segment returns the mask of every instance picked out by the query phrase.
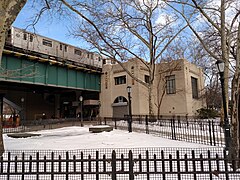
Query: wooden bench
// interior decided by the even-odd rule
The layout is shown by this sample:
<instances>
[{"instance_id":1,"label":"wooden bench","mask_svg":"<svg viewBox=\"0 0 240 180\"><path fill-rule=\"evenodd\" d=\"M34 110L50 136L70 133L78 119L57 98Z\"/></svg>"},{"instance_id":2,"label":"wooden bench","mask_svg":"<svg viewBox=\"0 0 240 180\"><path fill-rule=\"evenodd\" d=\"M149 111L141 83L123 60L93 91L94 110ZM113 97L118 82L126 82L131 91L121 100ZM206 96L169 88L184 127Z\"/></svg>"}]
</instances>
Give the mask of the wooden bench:
<instances>
[{"instance_id":1,"label":"wooden bench","mask_svg":"<svg viewBox=\"0 0 240 180\"><path fill-rule=\"evenodd\" d=\"M104 131L109 132L113 130L113 127L106 125L99 125L95 126L89 127L89 131L93 133L97 133L104 132Z\"/></svg>"},{"instance_id":2,"label":"wooden bench","mask_svg":"<svg viewBox=\"0 0 240 180\"><path fill-rule=\"evenodd\" d=\"M26 133L15 133L11 134L7 134L8 137L15 138L25 138L35 136L39 136L42 134L38 134Z\"/></svg>"}]
</instances>

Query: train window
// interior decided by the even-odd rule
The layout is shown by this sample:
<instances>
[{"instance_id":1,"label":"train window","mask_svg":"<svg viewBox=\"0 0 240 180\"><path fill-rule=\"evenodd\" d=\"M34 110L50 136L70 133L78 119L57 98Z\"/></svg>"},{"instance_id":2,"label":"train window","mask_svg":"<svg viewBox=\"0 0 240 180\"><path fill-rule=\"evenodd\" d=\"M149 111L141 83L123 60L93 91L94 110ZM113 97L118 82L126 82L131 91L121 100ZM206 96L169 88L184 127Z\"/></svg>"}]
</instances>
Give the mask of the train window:
<instances>
[{"instance_id":1,"label":"train window","mask_svg":"<svg viewBox=\"0 0 240 180\"><path fill-rule=\"evenodd\" d=\"M29 37L30 37L30 42L33 42L33 35L31 33Z\"/></svg>"},{"instance_id":2,"label":"train window","mask_svg":"<svg viewBox=\"0 0 240 180\"><path fill-rule=\"evenodd\" d=\"M65 52L67 52L67 47L69 46L65 45L64 48Z\"/></svg>"},{"instance_id":3,"label":"train window","mask_svg":"<svg viewBox=\"0 0 240 180\"><path fill-rule=\"evenodd\" d=\"M23 40L27 40L27 34L25 32L23 35Z\"/></svg>"},{"instance_id":4,"label":"train window","mask_svg":"<svg viewBox=\"0 0 240 180\"><path fill-rule=\"evenodd\" d=\"M74 54L76 54L80 56L82 55L82 52L78 49L74 49Z\"/></svg>"},{"instance_id":5,"label":"train window","mask_svg":"<svg viewBox=\"0 0 240 180\"><path fill-rule=\"evenodd\" d=\"M52 47L52 41L45 39L43 39L42 44L46 46Z\"/></svg>"},{"instance_id":6,"label":"train window","mask_svg":"<svg viewBox=\"0 0 240 180\"><path fill-rule=\"evenodd\" d=\"M59 47L60 49L61 51L62 49L62 45L61 43Z\"/></svg>"}]
</instances>

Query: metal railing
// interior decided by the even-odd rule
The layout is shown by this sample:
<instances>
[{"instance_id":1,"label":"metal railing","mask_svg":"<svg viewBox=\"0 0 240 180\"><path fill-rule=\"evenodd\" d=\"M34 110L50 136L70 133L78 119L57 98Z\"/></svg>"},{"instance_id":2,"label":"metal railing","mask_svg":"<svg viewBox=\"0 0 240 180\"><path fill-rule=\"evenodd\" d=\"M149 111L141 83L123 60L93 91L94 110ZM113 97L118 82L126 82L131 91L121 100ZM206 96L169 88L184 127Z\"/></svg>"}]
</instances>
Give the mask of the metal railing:
<instances>
[{"instance_id":1,"label":"metal railing","mask_svg":"<svg viewBox=\"0 0 240 180\"><path fill-rule=\"evenodd\" d=\"M220 179L233 180L240 180L240 172L235 165L239 163L239 159L227 156L227 153L220 148L199 149L179 148L135 148L133 149L107 149L85 150L59 151L9 151L4 153L3 157L0 158L0 179L4 179L8 180L13 179L32 179L36 180L43 179L48 179L52 180L61 179L79 179L84 180L92 179L97 180L102 179L123 180L127 179L132 180L142 179L147 180L153 179L172 180Z\"/></svg>"},{"instance_id":2,"label":"metal railing","mask_svg":"<svg viewBox=\"0 0 240 180\"><path fill-rule=\"evenodd\" d=\"M46 129L51 129L68 126L75 126L81 125L81 120L78 118L59 118L57 119L45 119L26 121L21 121L20 126L16 127L8 128L3 128L3 133L9 133L26 132L39 130ZM91 121L87 119L84 119L84 124L99 124L99 121L95 119L92 119Z\"/></svg>"},{"instance_id":3,"label":"metal railing","mask_svg":"<svg viewBox=\"0 0 240 180\"><path fill-rule=\"evenodd\" d=\"M153 134L162 137L170 139L189 142L222 147L225 145L224 136L224 132L221 126L219 121L212 119L207 120L185 117L176 116L168 117L159 117L161 118L150 116L152 117L146 116L132 116L132 130L134 131L143 132L149 134ZM122 129L127 130L128 124L128 117L121 118L105 117L101 124L110 125L118 129Z\"/></svg>"},{"instance_id":4,"label":"metal railing","mask_svg":"<svg viewBox=\"0 0 240 180\"><path fill-rule=\"evenodd\" d=\"M163 117L163 116L158 117L152 116L138 116L134 115L132 119L132 130L149 134L153 134L165 138L176 140L202 144L222 147L225 146L224 136L224 132L218 120L210 119L206 120L198 119L194 117L181 116L174 116L170 117L168 116ZM67 126L81 125L80 119L76 118L69 119L45 119L36 121L25 121L21 122L21 126L13 128L4 128L2 133L25 132L34 131L44 129L50 129L62 127ZM124 117L118 118L110 117L100 118L90 121L84 121L84 124L103 124L112 126L118 129L128 130L128 126L129 124L127 115Z\"/></svg>"}]
</instances>

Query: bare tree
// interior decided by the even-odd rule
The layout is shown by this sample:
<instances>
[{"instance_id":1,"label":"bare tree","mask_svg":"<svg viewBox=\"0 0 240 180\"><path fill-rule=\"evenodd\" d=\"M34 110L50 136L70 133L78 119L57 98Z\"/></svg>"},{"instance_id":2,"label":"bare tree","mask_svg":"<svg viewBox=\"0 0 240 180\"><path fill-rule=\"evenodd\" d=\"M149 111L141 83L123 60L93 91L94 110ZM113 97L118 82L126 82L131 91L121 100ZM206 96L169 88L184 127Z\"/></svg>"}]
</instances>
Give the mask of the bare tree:
<instances>
[{"instance_id":1,"label":"bare tree","mask_svg":"<svg viewBox=\"0 0 240 180\"><path fill-rule=\"evenodd\" d=\"M192 38L188 40L189 56L188 58L192 60L192 62L202 68L205 78L205 87L203 93L203 98L205 98L206 102L207 109L219 109L221 108L222 100L220 88L220 84L218 80L219 76L218 75L216 66L214 62L215 61L206 51L202 46L201 44L196 38L192 37ZM208 37L203 37L206 38L204 41L209 43L213 42L209 41Z\"/></svg>"},{"instance_id":2,"label":"bare tree","mask_svg":"<svg viewBox=\"0 0 240 180\"><path fill-rule=\"evenodd\" d=\"M239 1L235 0L223 0L219 1L207 0L203 1L191 0L175 0L171 1L165 1L172 9L180 15L180 17L186 21L194 35L196 36L201 43L203 48L208 52L210 56L216 60L221 60L225 62L224 78L226 83L224 88L226 93L226 102L228 103L229 96L228 93L228 82L230 75L230 71L233 71L234 76L233 77L232 83L231 94L235 97L232 97L232 110L231 114L232 132L232 145L231 151L233 155L239 156L235 153L240 149L239 122L238 108L239 90L239 45L239 35L236 34L239 32L239 26L240 6ZM193 18L189 18L188 13L190 11L197 13ZM181 4L181 10L176 4Z\"/></svg>"},{"instance_id":3,"label":"bare tree","mask_svg":"<svg viewBox=\"0 0 240 180\"><path fill-rule=\"evenodd\" d=\"M155 64L160 61L162 55L168 47L175 39L187 26L183 24L176 24L178 19L174 16L169 16L163 13L165 12L164 7L160 0L152 1L139 0L135 1L123 0L115 0L111 1L105 0L77 1L72 1L60 0L60 2L73 12L79 17L79 25L74 27L74 35L84 39L89 43L103 55L108 58L113 59L118 62L127 73L139 83L148 88L149 114L153 115L152 89L155 71ZM142 62L147 69L150 77L149 83L145 83L143 79L139 79L132 75L121 63L130 59L136 59ZM50 1L49 4L51 6Z\"/></svg>"}]
</instances>

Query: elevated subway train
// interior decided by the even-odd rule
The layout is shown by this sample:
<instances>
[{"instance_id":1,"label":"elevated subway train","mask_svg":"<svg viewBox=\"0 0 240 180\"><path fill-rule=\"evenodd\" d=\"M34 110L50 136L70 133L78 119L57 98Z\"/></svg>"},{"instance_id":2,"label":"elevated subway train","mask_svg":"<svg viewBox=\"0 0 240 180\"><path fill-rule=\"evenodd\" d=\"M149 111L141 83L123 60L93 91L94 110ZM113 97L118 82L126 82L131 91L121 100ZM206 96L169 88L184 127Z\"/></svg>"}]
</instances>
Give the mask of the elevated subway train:
<instances>
[{"instance_id":1,"label":"elevated subway train","mask_svg":"<svg viewBox=\"0 0 240 180\"><path fill-rule=\"evenodd\" d=\"M40 56L45 57L47 56L49 58L63 61L67 60L83 66L85 65L88 66L98 68L102 68L102 64L103 62L101 57L99 54L90 52L74 46L64 43L39 35L28 32L22 29L17 28L12 26L8 33L6 40L5 46L10 47L14 47L20 49L27 51L25 52L39 53Z\"/></svg>"}]
</instances>

